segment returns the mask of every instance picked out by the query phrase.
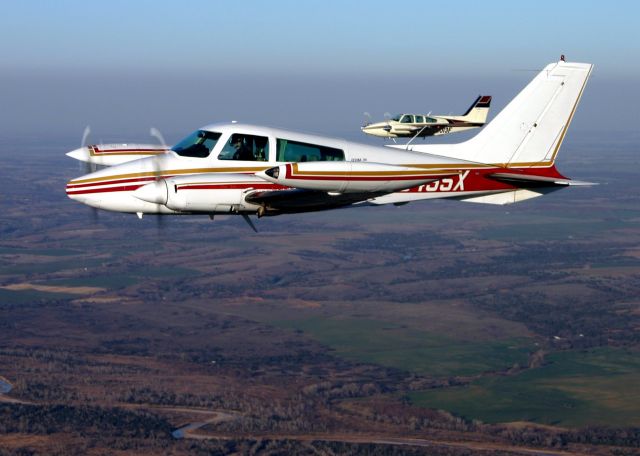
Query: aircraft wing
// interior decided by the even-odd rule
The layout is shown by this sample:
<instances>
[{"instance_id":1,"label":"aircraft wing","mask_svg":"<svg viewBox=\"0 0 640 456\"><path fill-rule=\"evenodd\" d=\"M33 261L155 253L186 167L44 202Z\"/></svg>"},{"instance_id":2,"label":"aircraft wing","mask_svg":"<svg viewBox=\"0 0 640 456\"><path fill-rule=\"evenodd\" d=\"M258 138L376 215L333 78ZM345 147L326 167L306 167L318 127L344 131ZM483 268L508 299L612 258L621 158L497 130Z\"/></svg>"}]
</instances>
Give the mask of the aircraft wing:
<instances>
[{"instance_id":1,"label":"aircraft wing","mask_svg":"<svg viewBox=\"0 0 640 456\"><path fill-rule=\"evenodd\" d=\"M249 203L264 206L266 215L270 211L283 213L289 211L296 212L321 210L341 207L363 202L384 195L432 182L443 177L427 170L409 167L366 162L316 162L289 163L277 166L255 174L264 180L289 188L276 190L256 191L246 196L245 200Z\"/></svg>"},{"instance_id":2,"label":"aircraft wing","mask_svg":"<svg viewBox=\"0 0 640 456\"><path fill-rule=\"evenodd\" d=\"M169 151L168 147L152 144L101 144L95 145L84 146L69 152L66 155L77 160L100 166L113 166L149 156L163 154Z\"/></svg>"},{"instance_id":3,"label":"aircraft wing","mask_svg":"<svg viewBox=\"0 0 640 456\"><path fill-rule=\"evenodd\" d=\"M396 125L394 126L394 130L401 131L405 131L410 132L419 130L423 128L425 128L425 126L420 126L408 124L406 125Z\"/></svg>"},{"instance_id":4,"label":"aircraft wing","mask_svg":"<svg viewBox=\"0 0 640 456\"><path fill-rule=\"evenodd\" d=\"M315 190L295 189L286 190L258 191L251 193L245 197L246 202L262 206L265 208L265 215L269 215L270 212L275 212L279 214L290 212L294 213L303 212L309 212L322 210L339 208L368 200L384 194L384 192L372 192L350 193L337 194L333 195L327 192Z\"/></svg>"}]
</instances>

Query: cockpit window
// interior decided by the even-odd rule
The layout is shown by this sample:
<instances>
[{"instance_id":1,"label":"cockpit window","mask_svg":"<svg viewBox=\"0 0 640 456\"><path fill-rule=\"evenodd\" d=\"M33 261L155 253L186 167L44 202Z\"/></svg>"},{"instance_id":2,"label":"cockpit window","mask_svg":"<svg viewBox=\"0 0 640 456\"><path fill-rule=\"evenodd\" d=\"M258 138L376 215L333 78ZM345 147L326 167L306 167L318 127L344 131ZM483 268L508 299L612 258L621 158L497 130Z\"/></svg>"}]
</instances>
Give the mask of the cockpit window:
<instances>
[{"instance_id":1,"label":"cockpit window","mask_svg":"<svg viewBox=\"0 0 640 456\"><path fill-rule=\"evenodd\" d=\"M233 134L218 156L219 160L259 161L267 161L269 150L268 138L260 136L241 134Z\"/></svg>"},{"instance_id":2,"label":"cockpit window","mask_svg":"<svg viewBox=\"0 0 640 456\"><path fill-rule=\"evenodd\" d=\"M221 135L221 133L198 130L187 137L174 146L172 150L181 156L203 158L208 157Z\"/></svg>"},{"instance_id":3,"label":"cockpit window","mask_svg":"<svg viewBox=\"0 0 640 456\"><path fill-rule=\"evenodd\" d=\"M396 121L400 121L400 119L402 116L402 114L399 114L391 118L391 120Z\"/></svg>"},{"instance_id":4,"label":"cockpit window","mask_svg":"<svg viewBox=\"0 0 640 456\"><path fill-rule=\"evenodd\" d=\"M277 138L277 161L282 162L296 162L319 161L344 161L344 154L343 150L329 147Z\"/></svg>"},{"instance_id":5,"label":"cockpit window","mask_svg":"<svg viewBox=\"0 0 640 456\"><path fill-rule=\"evenodd\" d=\"M405 114L400 121L402 123L413 123L413 116L411 115Z\"/></svg>"}]
</instances>

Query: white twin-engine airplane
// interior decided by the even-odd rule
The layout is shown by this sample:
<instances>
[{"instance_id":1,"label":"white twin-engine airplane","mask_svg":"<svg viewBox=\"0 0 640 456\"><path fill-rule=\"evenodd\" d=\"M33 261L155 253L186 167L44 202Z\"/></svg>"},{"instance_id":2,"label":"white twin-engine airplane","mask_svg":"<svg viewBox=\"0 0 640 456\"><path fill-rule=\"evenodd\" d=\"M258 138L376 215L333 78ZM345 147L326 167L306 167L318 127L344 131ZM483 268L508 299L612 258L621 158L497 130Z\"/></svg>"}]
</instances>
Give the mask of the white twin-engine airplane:
<instances>
[{"instance_id":1,"label":"white twin-engine airplane","mask_svg":"<svg viewBox=\"0 0 640 456\"><path fill-rule=\"evenodd\" d=\"M399 114L387 121L367 124L360 128L365 134L386 138L439 136L468 130L481 127L485 124L489 110L492 97L480 94L464 114L460 116L444 116L409 114Z\"/></svg>"},{"instance_id":2,"label":"white twin-engine airplane","mask_svg":"<svg viewBox=\"0 0 640 456\"><path fill-rule=\"evenodd\" d=\"M438 198L493 204L509 204L540 196L566 186L588 184L567 179L556 170L554 163L591 71L593 65L561 61L547 65L476 137L460 144L429 144L383 147L354 143L343 140L233 122L212 124L195 132L170 149L136 145L108 145L83 147L68 153L71 157L108 167L67 182L66 191L70 198L99 209L138 214L205 214L240 214L253 226L248 215L269 216L355 206L392 204L399 205L414 201Z\"/></svg>"}]
</instances>

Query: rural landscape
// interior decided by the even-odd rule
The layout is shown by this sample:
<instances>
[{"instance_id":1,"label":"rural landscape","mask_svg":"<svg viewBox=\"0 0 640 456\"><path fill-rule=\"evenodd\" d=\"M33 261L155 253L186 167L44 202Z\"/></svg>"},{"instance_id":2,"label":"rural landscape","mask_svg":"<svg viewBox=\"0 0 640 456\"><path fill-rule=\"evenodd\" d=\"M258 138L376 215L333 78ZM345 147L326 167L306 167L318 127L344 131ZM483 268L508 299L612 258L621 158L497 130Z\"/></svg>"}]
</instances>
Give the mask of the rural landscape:
<instances>
[{"instance_id":1,"label":"rural landscape","mask_svg":"<svg viewBox=\"0 0 640 456\"><path fill-rule=\"evenodd\" d=\"M92 211L66 199L65 181L84 173L63 154L78 140L65 138L46 144L16 140L0 142L0 401L0 455L149 454L555 455L640 455L640 197L638 133L602 137L594 132L570 132L559 157L558 168L574 178L599 183L595 187L572 188L514 206L494 206L448 201L414 203L400 207L356 208L256 220L257 234L239 217L146 217Z\"/></svg>"}]
</instances>

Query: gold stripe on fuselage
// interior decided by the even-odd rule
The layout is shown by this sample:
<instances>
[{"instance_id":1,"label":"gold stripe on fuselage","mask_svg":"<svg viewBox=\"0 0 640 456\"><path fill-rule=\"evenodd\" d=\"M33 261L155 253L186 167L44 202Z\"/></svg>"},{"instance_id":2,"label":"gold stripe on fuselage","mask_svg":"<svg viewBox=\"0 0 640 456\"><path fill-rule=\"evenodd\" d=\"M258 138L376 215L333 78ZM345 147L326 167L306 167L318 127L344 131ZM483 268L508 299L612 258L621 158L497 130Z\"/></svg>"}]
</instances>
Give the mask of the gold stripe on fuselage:
<instances>
[{"instance_id":1,"label":"gold stripe on fuselage","mask_svg":"<svg viewBox=\"0 0 640 456\"><path fill-rule=\"evenodd\" d=\"M147 151L139 150L133 150L118 152L113 152L109 149L101 151L94 146L89 146L88 149L90 153L90 156L96 157L113 156L139 155L158 155L166 153L169 149L158 149L157 151L145 150ZM119 149L113 149L114 151Z\"/></svg>"},{"instance_id":2,"label":"gold stripe on fuselage","mask_svg":"<svg viewBox=\"0 0 640 456\"><path fill-rule=\"evenodd\" d=\"M161 177L185 174L212 173L238 173L249 172L254 173L268 169L268 167L252 168L247 168L233 167L231 168L195 168L187 169L165 170L154 172L155 171L133 173L105 176L94 178L74 180L69 182L69 185L81 184L94 182L141 177Z\"/></svg>"},{"instance_id":3,"label":"gold stripe on fuselage","mask_svg":"<svg viewBox=\"0 0 640 456\"><path fill-rule=\"evenodd\" d=\"M418 176L428 174L440 174L436 171L426 172L420 168L415 170L393 171L300 171L298 167L299 163L292 163L292 172L297 175L336 176L365 176L372 177L395 176L409 176L416 175ZM413 167L413 165L395 165L399 166Z\"/></svg>"}]
</instances>

